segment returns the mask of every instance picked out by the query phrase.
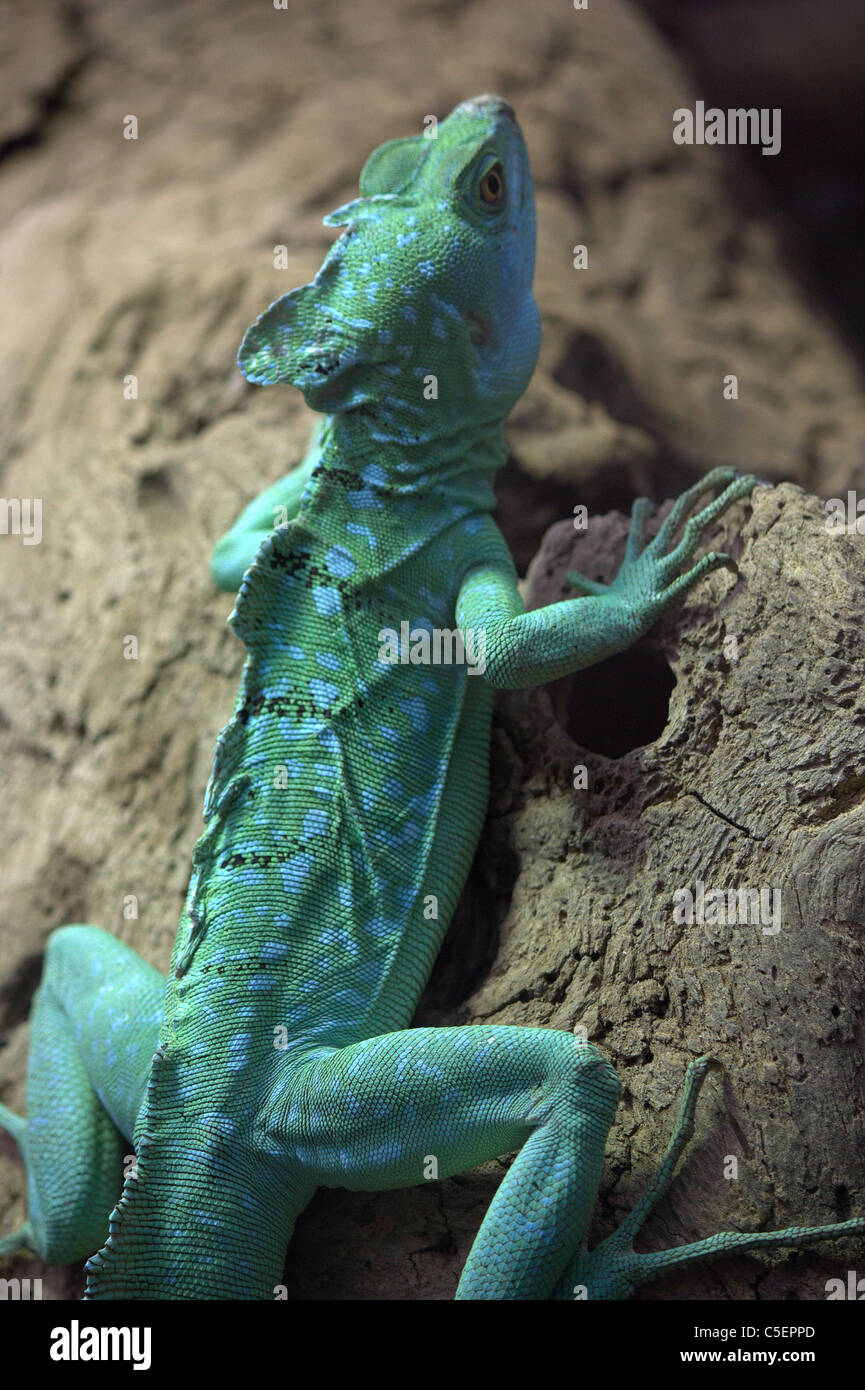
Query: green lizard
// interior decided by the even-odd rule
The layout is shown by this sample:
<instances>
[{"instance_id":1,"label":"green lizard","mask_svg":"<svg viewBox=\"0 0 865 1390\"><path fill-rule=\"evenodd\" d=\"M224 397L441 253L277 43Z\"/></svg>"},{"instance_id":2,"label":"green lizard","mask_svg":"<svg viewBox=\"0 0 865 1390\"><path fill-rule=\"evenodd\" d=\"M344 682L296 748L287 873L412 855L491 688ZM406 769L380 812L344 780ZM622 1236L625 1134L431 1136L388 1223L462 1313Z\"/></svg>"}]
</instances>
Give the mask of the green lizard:
<instances>
[{"instance_id":1,"label":"green lizard","mask_svg":"<svg viewBox=\"0 0 865 1390\"><path fill-rule=\"evenodd\" d=\"M865 1220L808 1230L723 1235L667 1252L635 1254L633 1237L670 1181L710 1059L691 1063L680 1120L657 1176L630 1217L591 1253L586 1244L620 1083L601 1051L562 1030L500 1026L409 1027L471 863L485 815L493 690L550 681L628 647L685 590L728 558L710 553L687 569L705 527L756 482L719 469L680 497L650 544L643 540L649 503L637 501L624 562L610 586L571 576L578 597L525 613L512 560L492 517L494 474L506 456L500 424L531 378L539 345L539 318L532 291L535 233L534 196L525 144L509 104L482 96L457 107L435 136L391 141L372 153L360 177L360 197L325 219L345 229L313 282L279 299L246 334L238 362L253 383L291 382L324 418L301 468L260 496L217 547L212 568L220 585L240 588L231 620L248 653L234 714L219 738L168 981L116 939L87 925L53 932L33 1013L26 1122L3 1108L0 1121L20 1142L28 1172L29 1221L1 1249L28 1245L51 1263L87 1259L87 1298L273 1298L295 1221L318 1185L375 1190L421 1183L431 1154L442 1178L518 1149L469 1253L458 1298L626 1297L642 1282L694 1258L865 1232ZM475 662L421 659L454 632L474 641ZM119 1164L131 1139L137 1156L117 1202ZM411 658L388 644L405 622L412 637Z\"/></svg>"}]
</instances>

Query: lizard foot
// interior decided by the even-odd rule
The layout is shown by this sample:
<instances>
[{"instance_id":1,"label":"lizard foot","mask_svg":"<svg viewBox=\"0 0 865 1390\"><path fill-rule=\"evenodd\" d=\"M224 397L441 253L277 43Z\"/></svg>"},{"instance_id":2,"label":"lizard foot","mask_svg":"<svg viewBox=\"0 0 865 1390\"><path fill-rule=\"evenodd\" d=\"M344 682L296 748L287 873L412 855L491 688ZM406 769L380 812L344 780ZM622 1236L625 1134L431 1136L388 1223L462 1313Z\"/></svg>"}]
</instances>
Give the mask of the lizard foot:
<instances>
[{"instance_id":1,"label":"lizard foot","mask_svg":"<svg viewBox=\"0 0 865 1390\"><path fill-rule=\"evenodd\" d=\"M585 596L607 596L620 599L634 609L644 631L677 598L708 572L734 563L727 554L710 552L683 574L679 573L680 566L692 556L705 529L732 503L749 495L759 483L752 475L739 475L731 468L716 468L679 496L651 542L645 542L645 527L653 505L645 498L637 498L632 505L630 530L623 562L612 584L605 584L571 572L566 576L569 584ZM686 521L687 514L696 501L715 488L722 489L715 498ZM675 546L670 546L674 536L684 521L682 536Z\"/></svg>"},{"instance_id":2,"label":"lizard foot","mask_svg":"<svg viewBox=\"0 0 865 1390\"><path fill-rule=\"evenodd\" d=\"M865 1234L865 1219L855 1219L813 1228L794 1227L768 1232L724 1232L700 1241L662 1251L638 1254L633 1247L635 1238L649 1214L669 1188L679 1159L693 1133L695 1108L700 1089L710 1069L720 1066L714 1058L703 1056L691 1062L687 1071L681 1109L667 1149L654 1177L632 1211L612 1234L591 1251L581 1250L560 1281L554 1297L576 1299L628 1299L638 1286L680 1266L699 1260L783 1246L799 1248L825 1240Z\"/></svg>"}]
</instances>

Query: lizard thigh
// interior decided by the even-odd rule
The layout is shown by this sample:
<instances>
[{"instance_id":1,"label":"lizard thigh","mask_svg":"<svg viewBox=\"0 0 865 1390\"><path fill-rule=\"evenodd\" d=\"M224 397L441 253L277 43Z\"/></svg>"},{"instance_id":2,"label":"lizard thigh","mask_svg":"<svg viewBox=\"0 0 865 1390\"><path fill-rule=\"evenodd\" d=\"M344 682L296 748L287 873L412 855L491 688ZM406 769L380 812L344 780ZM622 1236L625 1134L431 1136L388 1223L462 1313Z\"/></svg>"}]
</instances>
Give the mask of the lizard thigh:
<instances>
[{"instance_id":1,"label":"lizard thigh","mask_svg":"<svg viewBox=\"0 0 865 1390\"><path fill-rule=\"evenodd\" d=\"M568 1033L546 1029L475 1025L463 1027L407 1030L373 1038L321 1055L297 1073L271 1117L286 1146L314 1184L368 1191L406 1186L461 1172L503 1153L520 1150L497 1193L470 1254L460 1287L461 1298L546 1298L588 1231L600 1178L605 1145L620 1089L615 1073L601 1053Z\"/></svg>"},{"instance_id":2,"label":"lizard thigh","mask_svg":"<svg viewBox=\"0 0 865 1390\"><path fill-rule=\"evenodd\" d=\"M59 929L49 938L41 983L34 1002L27 1088L27 1119L19 1136L28 1174L28 1243L50 1263L71 1263L92 1254L106 1239L109 1215L121 1188L123 1155L128 1152L135 1119L142 1100L159 1029L165 978L112 935L93 927L78 925Z\"/></svg>"}]
</instances>

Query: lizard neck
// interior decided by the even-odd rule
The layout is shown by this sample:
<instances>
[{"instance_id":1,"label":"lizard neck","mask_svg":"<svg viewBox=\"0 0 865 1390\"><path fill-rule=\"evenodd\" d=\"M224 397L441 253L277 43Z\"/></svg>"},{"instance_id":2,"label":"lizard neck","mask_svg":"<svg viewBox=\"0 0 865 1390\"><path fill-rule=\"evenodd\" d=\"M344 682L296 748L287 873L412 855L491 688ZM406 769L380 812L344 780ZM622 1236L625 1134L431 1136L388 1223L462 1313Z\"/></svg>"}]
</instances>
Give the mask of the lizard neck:
<instances>
[{"instance_id":1,"label":"lizard neck","mask_svg":"<svg viewBox=\"0 0 865 1390\"><path fill-rule=\"evenodd\" d=\"M357 410L326 416L320 437L320 462L313 474L313 482L324 473L347 481L351 478L384 497L407 496L418 498L425 494L440 503L443 488L449 497L464 494L485 511L495 505L493 486L495 476L508 455L499 418L466 426L466 422L449 421L439 414L423 428L393 421L384 427L379 417Z\"/></svg>"}]
</instances>

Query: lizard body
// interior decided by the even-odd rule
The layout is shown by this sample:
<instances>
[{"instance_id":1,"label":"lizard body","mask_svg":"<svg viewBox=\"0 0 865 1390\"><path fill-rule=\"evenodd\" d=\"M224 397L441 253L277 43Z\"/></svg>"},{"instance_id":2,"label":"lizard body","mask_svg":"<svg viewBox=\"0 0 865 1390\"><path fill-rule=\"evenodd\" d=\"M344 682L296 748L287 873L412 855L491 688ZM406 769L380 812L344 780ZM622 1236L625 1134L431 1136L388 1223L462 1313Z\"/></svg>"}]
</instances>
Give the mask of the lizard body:
<instances>
[{"instance_id":1,"label":"lizard body","mask_svg":"<svg viewBox=\"0 0 865 1390\"><path fill-rule=\"evenodd\" d=\"M683 572L708 522L755 484L721 469L681 497L651 544L643 540L648 503L636 502L625 560L612 586L571 576L578 597L526 614L510 553L492 519L494 476L506 453L500 425L528 382L537 358L540 325L533 295L534 197L526 149L510 106L484 96L458 106L431 141L419 136L381 146L362 170L359 198L325 220L345 229L313 282L279 299L246 334L238 362L252 382L292 382L323 417L301 467L257 498L217 547L211 567L218 584L239 592L231 620L248 653L234 714L219 739L168 982L120 943L91 927L69 926L52 934L34 1014L26 1123L0 1108L0 1119L20 1140L29 1172L29 1224L0 1247L26 1242L50 1261L88 1258L87 1298L273 1298L295 1221L318 1185L374 1190L420 1183L431 1152L443 1177L518 1148L469 1256L457 1296L486 1298L618 1297L686 1259L864 1231L861 1220L809 1231L723 1235L674 1251L635 1255L632 1237L670 1180L709 1061L691 1064L682 1115L655 1183L613 1237L589 1253L586 1242L620 1083L601 1051L559 1030L500 1026L410 1029L411 1021L472 861L486 810L493 689L550 681L628 647L677 596L728 557L710 554ZM482 672L464 661L387 659L384 635L406 624L422 654L438 633L482 634ZM118 1162L131 1138L137 1162L111 1215ZM689 509L716 486L721 492L688 521Z\"/></svg>"}]
</instances>

